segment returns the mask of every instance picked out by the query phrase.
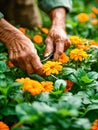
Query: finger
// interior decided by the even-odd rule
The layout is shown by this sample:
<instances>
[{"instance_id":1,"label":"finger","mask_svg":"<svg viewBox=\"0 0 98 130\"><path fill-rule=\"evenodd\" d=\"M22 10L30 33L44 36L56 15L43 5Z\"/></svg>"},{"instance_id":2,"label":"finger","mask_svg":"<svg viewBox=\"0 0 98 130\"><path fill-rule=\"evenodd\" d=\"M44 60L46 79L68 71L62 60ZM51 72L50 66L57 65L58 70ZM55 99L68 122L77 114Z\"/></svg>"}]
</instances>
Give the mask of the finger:
<instances>
[{"instance_id":1,"label":"finger","mask_svg":"<svg viewBox=\"0 0 98 130\"><path fill-rule=\"evenodd\" d=\"M59 40L57 41L56 42L56 50L54 54L54 60L58 60L60 56L64 51L64 47L65 45L63 40Z\"/></svg>"},{"instance_id":2,"label":"finger","mask_svg":"<svg viewBox=\"0 0 98 130\"><path fill-rule=\"evenodd\" d=\"M26 71L29 75L30 74L34 73L34 70L31 63L30 62L30 61L26 63Z\"/></svg>"},{"instance_id":3,"label":"finger","mask_svg":"<svg viewBox=\"0 0 98 130\"><path fill-rule=\"evenodd\" d=\"M13 56L13 60L12 60L14 65L20 68L25 71L26 71L26 70L25 59L24 61L23 57L19 56L22 55L20 53L22 52L15 52L17 53L14 52Z\"/></svg>"},{"instance_id":4,"label":"finger","mask_svg":"<svg viewBox=\"0 0 98 130\"><path fill-rule=\"evenodd\" d=\"M31 64L33 67L35 71L37 71L41 69L42 68L42 64L38 55L36 54L32 54L30 60Z\"/></svg>"},{"instance_id":5,"label":"finger","mask_svg":"<svg viewBox=\"0 0 98 130\"><path fill-rule=\"evenodd\" d=\"M65 42L64 50L66 50L70 47L71 43L72 42L68 39L66 39Z\"/></svg>"},{"instance_id":6,"label":"finger","mask_svg":"<svg viewBox=\"0 0 98 130\"><path fill-rule=\"evenodd\" d=\"M48 36L45 42L46 46L46 47L44 55L44 57L48 57L51 53L53 53L54 50L53 43L52 39L49 37Z\"/></svg>"}]
</instances>

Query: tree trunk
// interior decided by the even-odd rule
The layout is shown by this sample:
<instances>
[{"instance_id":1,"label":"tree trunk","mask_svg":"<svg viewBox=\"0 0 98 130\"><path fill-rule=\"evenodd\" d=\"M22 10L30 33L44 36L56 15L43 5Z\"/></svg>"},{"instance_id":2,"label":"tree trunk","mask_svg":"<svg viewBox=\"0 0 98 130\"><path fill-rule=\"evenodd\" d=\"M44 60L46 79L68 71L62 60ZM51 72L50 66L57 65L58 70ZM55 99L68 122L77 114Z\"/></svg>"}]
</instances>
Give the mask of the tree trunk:
<instances>
[{"instance_id":1,"label":"tree trunk","mask_svg":"<svg viewBox=\"0 0 98 130\"><path fill-rule=\"evenodd\" d=\"M29 28L33 28L33 27L38 25L41 24L42 24L41 19L41 17L37 6L35 0L0 0L0 11L4 13L5 17L6 20L11 21L11 20L15 21L15 23L20 25L21 26Z\"/></svg>"}]
</instances>

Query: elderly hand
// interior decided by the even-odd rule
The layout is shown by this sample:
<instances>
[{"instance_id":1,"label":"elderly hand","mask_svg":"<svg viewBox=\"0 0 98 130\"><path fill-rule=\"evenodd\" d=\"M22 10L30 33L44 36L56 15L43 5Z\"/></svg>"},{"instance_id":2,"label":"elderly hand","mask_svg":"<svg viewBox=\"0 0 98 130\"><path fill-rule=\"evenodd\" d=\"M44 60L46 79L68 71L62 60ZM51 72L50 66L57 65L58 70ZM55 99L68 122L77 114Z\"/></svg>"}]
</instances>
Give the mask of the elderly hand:
<instances>
[{"instance_id":1,"label":"elderly hand","mask_svg":"<svg viewBox=\"0 0 98 130\"><path fill-rule=\"evenodd\" d=\"M62 53L70 46L70 41L65 31L65 16L66 12L65 8L61 7L60 8L56 8L51 11L50 14L49 14L52 20L52 25L48 35L46 39L46 48L44 56L46 57L50 55L50 54L54 52L54 60L57 60Z\"/></svg>"},{"instance_id":2,"label":"elderly hand","mask_svg":"<svg viewBox=\"0 0 98 130\"><path fill-rule=\"evenodd\" d=\"M10 60L11 60L13 64L28 72L29 73L33 73L35 71L39 72L42 67L42 65L39 57L38 57L36 49L35 49L33 44L31 40L24 35L24 34L14 27L7 22L3 19L0 22L0 40L4 42L8 50ZM2 25L1 23L2 21Z\"/></svg>"}]
</instances>

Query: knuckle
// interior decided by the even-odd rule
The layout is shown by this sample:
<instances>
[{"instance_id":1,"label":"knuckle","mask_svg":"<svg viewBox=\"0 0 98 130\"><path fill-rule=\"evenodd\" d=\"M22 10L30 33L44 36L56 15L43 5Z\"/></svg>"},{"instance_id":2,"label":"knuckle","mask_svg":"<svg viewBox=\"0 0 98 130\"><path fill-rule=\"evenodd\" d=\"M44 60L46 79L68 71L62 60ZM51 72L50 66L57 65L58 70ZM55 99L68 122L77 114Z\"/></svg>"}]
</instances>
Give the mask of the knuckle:
<instances>
[{"instance_id":1,"label":"knuckle","mask_svg":"<svg viewBox=\"0 0 98 130\"><path fill-rule=\"evenodd\" d=\"M62 50L58 50L57 54L60 55L62 54Z\"/></svg>"}]
</instances>

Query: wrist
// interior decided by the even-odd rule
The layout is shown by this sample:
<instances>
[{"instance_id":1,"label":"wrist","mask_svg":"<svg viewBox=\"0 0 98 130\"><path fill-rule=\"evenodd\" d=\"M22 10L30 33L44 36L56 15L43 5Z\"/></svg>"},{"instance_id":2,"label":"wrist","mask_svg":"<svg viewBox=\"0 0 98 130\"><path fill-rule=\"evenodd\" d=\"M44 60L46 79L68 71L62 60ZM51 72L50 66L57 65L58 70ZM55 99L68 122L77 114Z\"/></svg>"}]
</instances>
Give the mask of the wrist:
<instances>
[{"instance_id":1,"label":"wrist","mask_svg":"<svg viewBox=\"0 0 98 130\"><path fill-rule=\"evenodd\" d=\"M51 19L52 23L52 26L55 27L55 26L58 27L65 29L65 24L66 12L65 8L61 7L57 8L56 8L52 10L51 11L49 15Z\"/></svg>"},{"instance_id":2,"label":"wrist","mask_svg":"<svg viewBox=\"0 0 98 130\"><path fill-rule=\"evenodd\" d=\"M10 44L12 41L13 40L17 38L17 40L20 36L21 32L13 26L7 22L3 17L1 20L0 18L0 41L2 41L7 47L9 43Z\"/></svg>"}]
</instances>

